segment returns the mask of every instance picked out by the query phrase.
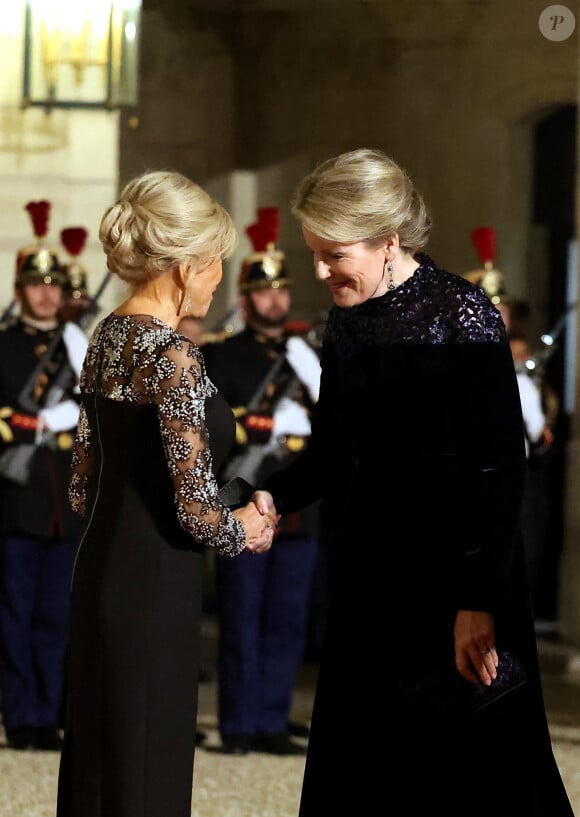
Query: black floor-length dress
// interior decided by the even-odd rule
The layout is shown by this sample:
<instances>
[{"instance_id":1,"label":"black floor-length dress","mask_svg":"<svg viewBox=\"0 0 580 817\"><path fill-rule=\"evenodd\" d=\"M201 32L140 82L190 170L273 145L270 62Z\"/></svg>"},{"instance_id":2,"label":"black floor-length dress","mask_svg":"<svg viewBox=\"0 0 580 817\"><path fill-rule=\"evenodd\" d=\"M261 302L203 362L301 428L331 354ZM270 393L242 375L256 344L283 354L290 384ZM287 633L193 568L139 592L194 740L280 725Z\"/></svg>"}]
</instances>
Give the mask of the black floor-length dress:
<instances>
[{"instance_id":1,"label":"black floor-length dress","mask_svg":"<svg viewBox=\"0 0 580 817\"><path fill-rule=\"evenodd\" d=\"M544 708L535 638L519 526L519 513L525 470L524 435L516 376L502 321L484 292L461 278L437 268L427 256L418 256L420 268L395 290L351 308L331 308L323 341L321 391L308 450L297 462L266 480L280 512L289 513L321 495L322 532L328 555L329 599L326 636L319 671L299 817L317 817L321 814L380 814L386 817L424 817L429 814L462 817L574 817L553 755ZM494 615L497 649L512 651L526 667L527 683L470 719L432 725L406 704L404 677L429 672L454 655L453 628L457 610L487 610Z\"/></svg>"},{"instance_id":2,"label":"black floor-length dress","mask_svg":"<svg viewBox=\"0 0 580 817\"><path fill-rule=\"evenodd\" d=\"M222 556L234 556L244 547L245 537L240 523L218 501L214 473L231 445L235 428L232 413L207 376L199 348L161 322L148 316L112 316L105 318L93 333L81 379L82 407L75 452L71 496L74 506L85 514L86 524L73 576L68 711L59 781L58 817L190 817L197 706L204 546L216 547Z\"/></svg>"}]
</instances>

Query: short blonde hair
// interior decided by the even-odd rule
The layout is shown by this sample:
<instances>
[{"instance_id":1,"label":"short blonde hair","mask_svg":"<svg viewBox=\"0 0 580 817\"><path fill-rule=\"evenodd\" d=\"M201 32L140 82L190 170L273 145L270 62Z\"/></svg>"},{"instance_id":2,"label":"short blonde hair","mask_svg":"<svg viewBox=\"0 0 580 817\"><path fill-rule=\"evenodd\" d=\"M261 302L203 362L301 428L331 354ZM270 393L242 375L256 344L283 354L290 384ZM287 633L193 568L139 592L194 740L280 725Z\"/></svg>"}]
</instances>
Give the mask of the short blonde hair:
<instances>
[{"instance_id":1,"label":"short blonde hair","mask_svg":"<svg viewBox=\"0 0 580 817\"><path fill-rule=\"evenodd\" d=\"M182 263L191 264L194 269L203 269L219 259L229 257L234 251L237 241L237 233L229 213L198 185L183 175L174 171L161 170L146 172L136 177L125 186L117 202L106 211L100 223L99 237L106 255L108 269L127 282L136 285L155 278L166 270Z\"/></svg>"},{"instance_id":2,"label":"short blonde hair","mask_svg":"<svg viewBox=\"0 0 580 817\"><path fill-rule=\"evenodd\" d=\"M346 243L365 242L371 245L378 245L394 234L398 234L401 248L412 254L426 245L431 225L431 220L424 201L405 171L383 152L376 149L362 148L336 156L321 163L298 184L291 201L291 211L304 227L320 238Z\"/></svg>"}]
</instances>

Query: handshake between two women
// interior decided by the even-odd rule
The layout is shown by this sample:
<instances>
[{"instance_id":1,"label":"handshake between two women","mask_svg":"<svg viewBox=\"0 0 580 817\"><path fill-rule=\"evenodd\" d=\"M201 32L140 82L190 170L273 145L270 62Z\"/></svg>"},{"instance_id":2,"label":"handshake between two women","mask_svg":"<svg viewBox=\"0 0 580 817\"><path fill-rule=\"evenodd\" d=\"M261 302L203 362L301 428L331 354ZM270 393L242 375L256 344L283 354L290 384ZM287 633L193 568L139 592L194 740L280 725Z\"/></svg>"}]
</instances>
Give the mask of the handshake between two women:
<instances>
[{"instance_id":1,"label":"handshake between two women","mask_svg":"<svg viewBox=\"0 0 580 817\"><path fill-rule=\"evenodd\" d=\"M277 525L281 517L276 511L272 495L268 491L258 490L252 495L251 499L245 506L233 511L233 513L243 525L246 531L246 545L245 550L254 553L262 553L268 551L272 544Z\"/></svg>"}]
</instances>

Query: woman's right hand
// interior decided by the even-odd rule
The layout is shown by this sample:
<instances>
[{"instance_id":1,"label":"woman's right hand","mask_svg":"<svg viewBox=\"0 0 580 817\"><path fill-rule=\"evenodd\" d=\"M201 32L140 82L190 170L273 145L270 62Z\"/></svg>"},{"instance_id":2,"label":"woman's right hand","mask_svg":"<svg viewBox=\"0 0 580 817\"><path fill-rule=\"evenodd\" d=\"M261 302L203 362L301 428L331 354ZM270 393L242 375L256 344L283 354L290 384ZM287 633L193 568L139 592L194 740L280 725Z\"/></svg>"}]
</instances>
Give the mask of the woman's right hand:
<instances>
[{"instance_id":1,"label":"woman's right hand","mask_svg":"<svg viewBox=\"0 0 580 817\"><path fill-rule=\"evenodd\" d=\"M259 553L266 552L271 547L278 518L274 511L261 512L252 500L248 504L233 511L233 515L242 523L246 532L246 545L245 549L254 553Z\"/></svg>"}]
</instances>

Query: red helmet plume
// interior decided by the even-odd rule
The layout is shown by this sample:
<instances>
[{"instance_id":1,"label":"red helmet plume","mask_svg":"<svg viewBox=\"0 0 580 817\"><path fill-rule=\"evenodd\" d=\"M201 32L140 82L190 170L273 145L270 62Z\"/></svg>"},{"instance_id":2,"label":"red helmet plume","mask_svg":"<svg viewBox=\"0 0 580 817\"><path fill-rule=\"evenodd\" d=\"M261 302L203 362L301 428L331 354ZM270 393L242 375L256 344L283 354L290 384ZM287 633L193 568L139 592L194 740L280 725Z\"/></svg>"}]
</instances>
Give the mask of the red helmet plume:
<instances>
[{"instance_id":1,"label":"red helmet plume","mask_svg":"<svg viewBox=\"0 0 580 817\"><path fill-rule=\"evenodd\" d=\"M25 205L25 209L29 214L35 235L39 238L43 238L48 234L49 219L51 207L51 203L45 199L38 201L30 201Z\"/></svg>"},{"instance_id":2,"label":"red helmet plume","mask_svg":"<svg viewBox=\"0 0 580 817\"><path fill-rule=\"evenodd\" d=\"M279 228L279 209L275 207L262 207L257 210L258 221L246 228L246 232L251 241L254 251L242 264L239 286L240 292L245 293L259 289L289 286L291 282L287 272L284 254L274 246L278 238Z\"/></svg>"},{"instance_id":3,"label":"red helmet plume","mask_svg":"<svg viewBox=\"0 0 580 817\"><path fill-rule=\"evenodd\" d=\"M60 237L63 245L68 253L75 257L81 253L85 246L88 235L88 230L83 227L69 227L61 230Z\"/></svg>"},{"instance_id":4,"label":"red helmet plume","mask_svg":"<svg viewBox=\"0 0 580 817\"><path fill-rule=\"evenodd\" d=\"M478 254L479 259L484 266L493 266L496 256L496 232L494 228L487 226L483 226L477 228L472 231L471 236L472 242Z\"/></svg>"}]
</instances>

